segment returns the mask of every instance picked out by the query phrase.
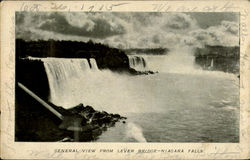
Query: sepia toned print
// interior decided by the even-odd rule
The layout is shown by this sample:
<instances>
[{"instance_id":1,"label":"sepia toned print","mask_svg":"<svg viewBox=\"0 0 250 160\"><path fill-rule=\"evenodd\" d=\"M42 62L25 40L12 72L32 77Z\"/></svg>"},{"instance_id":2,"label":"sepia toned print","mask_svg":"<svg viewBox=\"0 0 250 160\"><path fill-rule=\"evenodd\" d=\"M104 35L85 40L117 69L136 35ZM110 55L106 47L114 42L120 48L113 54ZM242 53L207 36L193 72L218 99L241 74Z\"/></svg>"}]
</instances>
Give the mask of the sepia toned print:
<instances>
[{"instance_id":1,"label":"sepia toned print","mask_svg":"<svg viewBox=\"0 0 250 160\"><path fill-rule=\"evenodd\" d=\"M0 158L5 159L245 159L249 158L249 56L250 50L249 35L249 1L233 1L219 0L217 1L34 1L7 1L1 2L1 31L1 139Z\"/></svg>"},{"instance_id":2,"label":"sepia toned print","mask_svg":"<svg viewBox=\"0 0 250 160\"><path fill-rule=\"evenodd\" d=\"M239 25L239 13L189 13L125 12L106 13L54 12L16 12L16 108L15 141L32 141L36 142L45 141L124 142L239 142L239 60L240 56ZM38 102L27 90L38 96L48 107ZM54 113L47 109L51 107Z\"/></svg>"}]
</instances>

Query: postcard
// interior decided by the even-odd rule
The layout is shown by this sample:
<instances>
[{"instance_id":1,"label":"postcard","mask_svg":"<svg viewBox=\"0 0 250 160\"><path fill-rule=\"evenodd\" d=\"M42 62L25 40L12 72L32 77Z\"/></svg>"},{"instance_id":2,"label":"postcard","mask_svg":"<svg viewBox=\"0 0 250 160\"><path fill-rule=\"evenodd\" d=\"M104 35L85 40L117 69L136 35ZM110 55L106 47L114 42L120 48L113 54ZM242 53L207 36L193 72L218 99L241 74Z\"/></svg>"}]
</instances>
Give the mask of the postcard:
<instances>
[{"instance_id":1,"label":"postcard","mask_svg":"<svg viewBox=\"0 0 250 160\"><path fill-rule=\"evenodd\" d=\"M249 29L250 2L246 1L3 1L1 5L1 158L6 159L245 159L250 158L249 146L250 142L249 85L249 56L250 52Z\"/></svg>"}]
</instances>

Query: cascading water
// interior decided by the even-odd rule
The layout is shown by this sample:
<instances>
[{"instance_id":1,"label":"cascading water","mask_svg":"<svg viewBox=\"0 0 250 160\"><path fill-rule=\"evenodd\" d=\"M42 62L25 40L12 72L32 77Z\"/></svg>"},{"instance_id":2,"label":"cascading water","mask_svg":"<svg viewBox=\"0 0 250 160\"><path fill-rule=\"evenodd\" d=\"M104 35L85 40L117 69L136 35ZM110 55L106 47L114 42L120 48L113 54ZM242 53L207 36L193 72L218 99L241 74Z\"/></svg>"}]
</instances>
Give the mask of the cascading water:
<instances>
[{"instance_id":1,"label":"cascading water","mask_svg":"<svg viewBox=\"0 0 250 160\"><path fill-rule=\"evenodd\" d=\"M202 71L195 68L193 54L187 54L188 50L175 50L166 55L141 55L129 56L130 68L137 64L143 69L147 70L158 71L158 74L137 76L129 76L112 72L108 70L97 71L98 68L94 59L76 59L54 58L42 58L49 81L51 98L50 101L56 105L66 108L70 108L81 103L93 106L96 110L119 114L128 117L126 128L122 123L120 128L115 127L107 131L100 137L100 141L138 141L143 142L147 141L158 142L199 142L203 141L224 142L233 142L237 141L238 135L238 125L239 97L238 78L234 75L221 72L211 71ZM209 130L209 132L202 132L205 130ZM145 67L143 64L143 59L145 62ZM138 59L139 64L135 61ZM188 135L189 139L185 139Z\"/></svg>"},{"instance_id":2,"label":"cascading water","mask_svg":"<svg viewBox=\"0 0 250 160\"><path fill-rule=\"evenodd\" d=\"M94 58L90 58L90 63L92 71L93 70L98 70L98 65L97 67L96 60Z\"/></svg>"},{"instance_id":3,"label":"cascading water","mask_svg":"<svg viewBox=\"0 0 250 160\"><path fill-rule=\"evenodd\" d=\"M180 47L171 50L165 55L140 54L138 55L128 55L129 59L129 63L130 67L138 71L148 71L146 70L162 73L167 73L186 74L218 74L218 72L211 72L203 70L202 69L202 68L195 64L195 57L192 52L194 52L192 47ZM213 65L213 61L212 60L211 65Z\"/></svg>"},{"instance_id":4,"label":"cascading water","mask_svg":"<svg viewBox=\"0 0 250 160\"><path fill-rule=\"evenodd\" d=\"M75 91L74 89L77 89L77 85L82 78L88 74L91 70L95 71L99 69L98 68L96 64L95 59L90 59L90 64L87 59L77 59L57 58L42 58L39 60L43 61L46 72L48 78L50 90L50 101L55 104L58 105L65 106L70 106L72 102L68 101L70 102L64 103L67 102L63 100L70 98L67 96L70 94L74 95ZM90 65L91 64L92 68Z\"/></svg>"},{"instance_id":5,"label":"cascading water","mask_svg":"<svg viewBox=\"0 0 250 160\"><path fill-rule=\"evenodd\" d=\"M119 87L113 94L112 91L115 87L111 85L109 85L114 83L114 76L108 72L88 72L91 71L97 71L98 69L95 59L92 58L89 60L90 64L88 63L87 59L74 59L52 58L43 58L39 60L43 61L48 78L50 90L50 101L55 104L61 106L65 108L69 108L79 103L87 102L89 104L96 106L102 105L107 112L107 106L111 106L109 111L114 111L114 104L109 103L105 102L105 99L116 103L115 99L105 97L110 94L118 95ZM142 129L134 123L127 123L127 132L126 137L131 138L137 141L142 142L147 142L143 135ZM98 85L100 88L101 95L97 95ZM100 103L94 103L96 98L97 96ZM109 94L106 92L110 90ZM119 109L121 107L116 107ZM116 86L118 84L114 84ZM107 89L110 88L111 90Z\"/></svg>"},{"instance_id":6,"label":"cascading water","mask_svg":"<svg viewBox=\"0 0 250 160\"><path fill-rule=\"evenodd\" d=\"M129 63L131 68L133 68L138 71L143 71L148 70L156 72L173 73L179 73L192 72L198 69L196 68L195 67L194 60L195 58L192 53L192 48L185 47L181 47L183 48L174 49L165 55L153 55L147 54L133 55L129 55Z\"/></svg>"},{"instance_id":7,"label":"cascading water","mask_svg":"<svg viewBox=\"0 0 250 160\"><path fill-rule=\"evenodd\" d=\"M138 71L143 71L147 70L147 66L146 62L144 58L140 56L129 55L128 58L129 56L129 66L134 69Z\"/></svg>"}]
</instances>

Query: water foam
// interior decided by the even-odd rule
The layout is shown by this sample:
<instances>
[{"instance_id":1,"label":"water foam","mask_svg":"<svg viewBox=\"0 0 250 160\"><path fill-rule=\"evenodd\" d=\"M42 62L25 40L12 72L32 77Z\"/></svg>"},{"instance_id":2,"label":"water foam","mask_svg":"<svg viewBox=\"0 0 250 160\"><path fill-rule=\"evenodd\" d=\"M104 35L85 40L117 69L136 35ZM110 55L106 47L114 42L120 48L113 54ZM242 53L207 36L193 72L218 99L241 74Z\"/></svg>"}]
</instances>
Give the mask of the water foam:
<instances>
[{"instance_id":1,"label":"water foam","mask_svg":"<svg viewBox=\"0 0 250 160\"><path fill-rule=\"evenodd\" d=\"M130 122L127 124L126 133L127 138L132 138L138 142L147 142L144 136L141 128L137 125L134 123Z\"/></svg>"},{"instance_id":2,"label":"water foam","mask_svg":"<svg viewBox=\"0 0 250 160\"><path fill-rule=\"evenodd\" d=\"M92 71L93 70L98 70L98 67L95 59L94 58L90 58L90 63Z\"/></svg>"},{"instance_id":3,"label":"water foam","mask_svg":"<svg viewBox=\"0 0 250 160\"><path fill-rule=\"evenodd\" d=\"M72 97L78 97L80 96L76 94L82 94L78 92L79 88L78 84L81 84L81 81L85 79L89 81L89 80L83 77L88 77L89 74L94 74L91 72L95 72L98 71L98 67L95 60L95 59L90 58L90 64L87 59L81 58L67 59L69 58L40 58L28 57L28 59L33 60L41 60L44 64L45 69L48 79L50 91L49 100L53 103L57 105L63 106L67 108L73 105L76 105L82 102L75 101L77 102L72 104L72 101L68 99L72 98L73 102L75 99Z\"/></svg>"},{"instance_id":4,"label":"water foam","mask_svg":"<svg viewBox=\"0 0 250 160\"><path fill-rule=\"evenodd\" d=\"M130 55L128 56L129 60L129 66L134 69L138 71L144 71L148 70L147 65L145 59L141 56Z\"/></svg>"},{"instance_id":5,"label":"water foam","mask_svg":"<svg viewBox=\"0 0 250 160\"><path fill-rule=\"evenodd\" d=\"M168 73L181 74L200 75L215 76L220 77L224 76L229 77L236 77L235 74L222 72L223 71L215 71L203 70L201 66L196 65L195 61L194 50L192 47L183 46L183 47L176 48L171 50L165 55L148 55L144 54L136 55L129 55L129 61L130 67L136 69L134 70L143 71L148 70L161 73ZM146 66L144 67L141 60L145 61ZM140 60L138 63L138 59ZM212 64L213 66L213 62L211 62ZM136 61L137 58L137 63Z\"/></svg>"},{"instance_id":6,"label":"water foam","mask_svg":"<svg viewBox=\"0 0 250 160\"><path fill-rule=\"evenodd\" d=\"M208 102L215 99L216 103L211 105L216 107L221 101L219 100L224 99L223 104L235 106L229 102L230 98L227 93L235 92L237 87L233 86L231 81L238 82L238 78L234 75L233 79L231 78L232 74L210 71L199 71L193 66L192 57L185 57L181 60L177 60L180 56L170 55L152 56L142 56L147 62L147 67L154 69L159 69L163 72L170 73L196 74L203 75L199 77L187 75L171 74L160 74L136 76L130 76L114 73L108 70L96 71L92 66L95 66L95 60L79 59L51 58L40 59L43 61L49 81L51 97L51 102L59 106L66 108L70 108L81 103L92 106L97 110L103 110L112 113L118 113L127 116L122 113L134 112L138 113L149 112L154 112L167 113L172 110L181 109L183 112L183 106L188 107L204 106ZM135 121L126 123L125 137L140 142L145 142L147 141L138 122ZM184 66L189 66L186 73L181 70ZM186 64L181 67L176 66L182 62ZM93 64L90 68L89 62ZM171 65L166 64L168 61ZM233 110L233 107L228 108ZM174 62L169 62L175 60Z\"/></svg>"},{"instance_id":7,"label":"water foam","mask_svg":"<svg viewBox=\"0 0 250 160\"><path fill-rule=\"evenodd\" d=\"M130 76L114 73L108 70L103 70L99 71L94 58L89 61L85 59L47 58L40 58L44 63L44 64L49 82L50 92L50 101L56 105L66 108L70 108L81 103L87 104L93 106L98 110L102 110L113 113L142 112L159 112L163 109L161 107L156 110L151 107L163 103L159 101L160 97L155 97L157 91L152 90L153 81L161 82L162 84L157 85L164 85L162 80L158 79L162 76L156 74L151 76ZM226 73L222 73L211 71L203 71L199 73L203 76L207 73L209 76L214 74L219 77L225 77ZM156 56L154 63L158 61L164 62L164 59ZM231 77L232 75L228 74L228 75L232 81L239 82L235 75L233 80ZM150 101L143 100L148 98ZM150 66L150 60L147 66ZM164 55L165 59L168 56ZM165 94L159 94L162 96ZM142 97L144 98L137 98Z\"/></svg>"}]
</instances>

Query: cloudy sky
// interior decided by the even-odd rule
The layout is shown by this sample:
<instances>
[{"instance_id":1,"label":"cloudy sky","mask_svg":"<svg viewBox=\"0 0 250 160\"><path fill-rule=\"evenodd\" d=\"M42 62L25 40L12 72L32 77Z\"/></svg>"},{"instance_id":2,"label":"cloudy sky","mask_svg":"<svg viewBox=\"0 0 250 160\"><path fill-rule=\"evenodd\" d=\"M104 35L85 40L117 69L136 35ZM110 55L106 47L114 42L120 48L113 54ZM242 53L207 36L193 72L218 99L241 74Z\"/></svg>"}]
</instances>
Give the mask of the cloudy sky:
<instances>
[{"instance_id":1,"label":"cloudy sky","mask_svg":"<svg viewBox=\"0 0 250 160\"><path fill-rule=\"evenodd\" d=\"M72 12L40 12L36 13L20 12L16 12L16 37L28 40L46 40L50 39L61 40L87 41L90 39L94 41L109 45L113 47L126 48L149 48L164 47L171 48L180 45L198 46L209 45L238 46L239 44L239 13L152 13L135 12L131 13L126 12L106 13L102 12L96 13Z\"/></svg>"}]
</instances>

